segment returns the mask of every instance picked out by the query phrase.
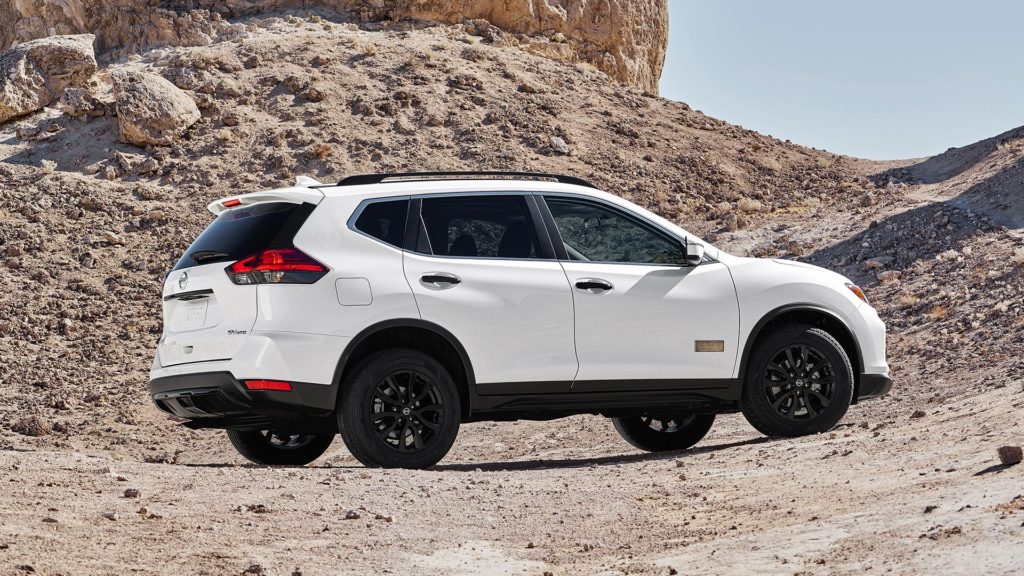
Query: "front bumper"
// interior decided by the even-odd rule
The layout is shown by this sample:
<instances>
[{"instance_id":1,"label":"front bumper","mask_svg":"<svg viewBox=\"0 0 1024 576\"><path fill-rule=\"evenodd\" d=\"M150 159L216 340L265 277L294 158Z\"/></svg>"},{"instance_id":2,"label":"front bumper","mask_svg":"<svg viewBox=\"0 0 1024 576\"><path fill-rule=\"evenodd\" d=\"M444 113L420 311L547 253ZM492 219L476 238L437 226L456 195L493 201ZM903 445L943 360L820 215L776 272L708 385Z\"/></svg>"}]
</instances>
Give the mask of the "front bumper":
<instances>
[{"instance_id":1,"label":"front bumper","mask_svg":"<svg viewBox=\"0 0 1024 576\"><path fill-rule=\"evenodd\" d=\"M336 399L336 387L328 385L291 382L292 391L248 391L241 382L228 372L205 372L155 378L148 383L153 402L163 411L187 420L186 426L193 428L219 428L252 429L285 428L296 431L324 431L334 426L332 415Z\"/></svg>"},{"instance_id":2,"label":"front bumper","mask_svg":"<svg viewBox=\"0 0 1024 576\"><path fill-rule=\"evenodd\" d=\"M891 389L893 384L891 378L884 374L861 374L856 401L880 397L886 395Z\"/></svg>"}]
</instances>

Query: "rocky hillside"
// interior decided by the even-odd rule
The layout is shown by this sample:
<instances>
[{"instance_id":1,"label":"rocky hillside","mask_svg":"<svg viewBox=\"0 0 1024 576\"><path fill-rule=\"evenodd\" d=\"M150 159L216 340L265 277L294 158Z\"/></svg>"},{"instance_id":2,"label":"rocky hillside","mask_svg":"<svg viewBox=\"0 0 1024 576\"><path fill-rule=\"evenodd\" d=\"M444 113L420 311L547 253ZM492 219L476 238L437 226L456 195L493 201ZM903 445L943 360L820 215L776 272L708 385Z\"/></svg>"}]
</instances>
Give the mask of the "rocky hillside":
<instances>
[{"instance_id":1,"label":"rocky hillside","mask_svg":"<svg viewBox=\"0 0 1024 576\"><path fill-rule=\"evenodd\" d=\"M585 62L623 82L656 94L668 37L667 0L616 0L601 2L582 0L328 0L313 2L301 0L111 0L0 0L0 18L5 24L0 30L0 48L50 35L91 33L97 37L97 49L109 55L125 55L156 46L200 46L243 37L249 29L243 19L268 13L279 14L292 9L314 10L328 19L366 22L415 20L464 25L466 31L494 44L520 47L528 51L571 62Z\"/></svg>"}]
</instances>

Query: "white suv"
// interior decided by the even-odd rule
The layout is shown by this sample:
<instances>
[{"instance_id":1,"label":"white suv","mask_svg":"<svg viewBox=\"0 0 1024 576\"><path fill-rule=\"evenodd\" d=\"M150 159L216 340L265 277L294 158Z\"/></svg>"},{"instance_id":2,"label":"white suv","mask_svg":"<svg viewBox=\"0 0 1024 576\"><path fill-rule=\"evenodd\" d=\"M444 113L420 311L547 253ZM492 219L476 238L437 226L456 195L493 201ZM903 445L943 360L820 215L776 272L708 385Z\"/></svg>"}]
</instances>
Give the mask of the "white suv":
<instances>
[{"instance_id":1,"label":"white suv","mask_svg":"<svg viewBox=\"0 0 1024 576\"><path fill-rule=\"evenodd\" d=\"M165 325L151 373L150 390L156 405L196 428L223 428L240 454L257 463L302 465L322 455L338 432L355 458L369 466L421 468L436 464L452 446L461 423L484 420L549 419L584 413L607 415L624 438L638 448L654 451L686 449L705 437L717 414L741 410L757 431L778 437L829 431L853 402L887 393L891 386L885 352L885 326L858 287L838 274L798 262L735 257L722 252L654 214L574 177L520 173L420 173L352 176L333 186L300 177L293 187L226 198L209 205L217 219L196 239L167 277L163 290Z\"/></svg>"}]
</instances>

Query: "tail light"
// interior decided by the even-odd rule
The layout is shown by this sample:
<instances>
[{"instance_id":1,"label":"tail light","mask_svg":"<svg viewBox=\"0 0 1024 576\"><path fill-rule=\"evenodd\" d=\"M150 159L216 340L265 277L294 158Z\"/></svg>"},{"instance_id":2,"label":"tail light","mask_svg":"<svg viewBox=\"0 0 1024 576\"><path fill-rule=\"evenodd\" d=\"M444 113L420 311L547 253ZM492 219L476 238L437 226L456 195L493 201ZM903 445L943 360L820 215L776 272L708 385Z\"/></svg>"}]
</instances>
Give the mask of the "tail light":
<instances>
[{"instance_id":1,"label":"tail light","mask_svg":"<svg viewBox=\"0 0 1024 576\"><path fill-rule=\"evenodd\" d=\"M232 282L238 285L267 284L312 284L325 275L329 269L309 256L294 247L286 249L268 249L238 261L224 269Z\"/></svg>"}]
</instances>

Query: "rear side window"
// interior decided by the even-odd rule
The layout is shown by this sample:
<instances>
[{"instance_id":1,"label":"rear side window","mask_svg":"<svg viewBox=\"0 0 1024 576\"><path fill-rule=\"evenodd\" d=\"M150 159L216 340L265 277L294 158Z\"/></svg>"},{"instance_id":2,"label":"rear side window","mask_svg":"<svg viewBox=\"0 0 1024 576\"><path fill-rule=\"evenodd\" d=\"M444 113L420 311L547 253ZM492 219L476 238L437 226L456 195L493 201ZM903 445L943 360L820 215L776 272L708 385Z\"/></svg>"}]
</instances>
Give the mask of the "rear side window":
<instances>
[{"instance_id":1,"label":"rear side window","mask_svg":"<svg viewBox=\"0 0 1024 576\"><path fill-rule=\"evenodd\" d=\"M313 204L275 203L262 203L251 206L235 208L221 213L190 246L175 266L174 271L205 264L240 260L260 251L275 248L290 248L296 233L315 208Z\"/></svg>"},{"instance_id":2,"label":"rear side window","mask_svg":"<svg viewBox=\"0 0 1024 576\"><path fill-rule=\"evenodd\" d=\"M404 240L409 201L404 200L376 202L366 205L355 222L355 228L361 232L396 247L400 248L404 247Z\"/></svg>"},{"instance_id":3,"label":"rear side window","mask_svg":"<svg viewBox=\"0 0 1024 576\"><path fill-rule=\"evenodd\" d=\"M497 196L487 195L432 198L423 199L416 245L416 251L425 254L466 258L506 258L529 259L538 257L538 244L524 198L520 196Z\"/></svg>"}]
</instances>

